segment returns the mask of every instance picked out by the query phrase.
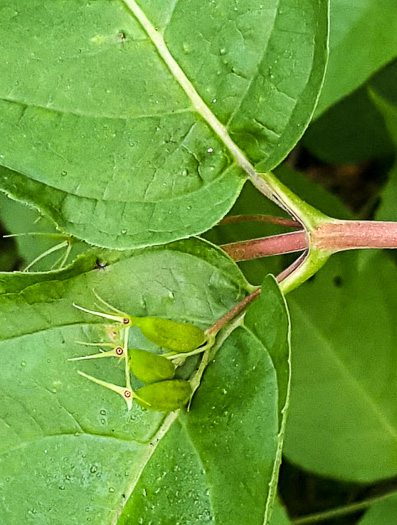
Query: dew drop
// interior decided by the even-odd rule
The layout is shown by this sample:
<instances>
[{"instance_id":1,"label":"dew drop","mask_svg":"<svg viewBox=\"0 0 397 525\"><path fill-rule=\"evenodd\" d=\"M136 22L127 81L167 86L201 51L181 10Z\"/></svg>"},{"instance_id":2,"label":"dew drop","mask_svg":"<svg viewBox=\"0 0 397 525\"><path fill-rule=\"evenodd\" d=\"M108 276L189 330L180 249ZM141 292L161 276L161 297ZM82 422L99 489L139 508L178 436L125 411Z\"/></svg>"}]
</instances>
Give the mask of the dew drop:
<instances>
[{"instance_id":1,"label":"dew drop","mask_svg":"<svg viewBox=\"0 0 397 525\"><path fill-rule=\"evenodd\" d=\"M226 54L226 50L225 48L221 48L219 51L220 55L224 55Z\"/></svg>"},{"instance_id":2,"label":"dew drop","mask_svg":"<svg viewBox=\"0 0 397 525\"><path fill-rule=\"evenodd\" d=\"M97 467L95 466L91 466L90 468L90 472L92 473L96 473L97 471Z\"/></svg>"},{"instance_id":3,"label":"dew drop","mask_svg":"<svg viewBox=\"0 0 397 525\"><path fill-rule=\"evenodd\" d=\"M216 103L217 101L217 100L215 97L213 100L212 98L212 103Z\"/></svg>"},{"instance_id":4,"label":"dew drop","mask_svg":"<svg viewBox=\"0 0 397 525\"><path fill-rule=\"evenodd\" d=\"M101 420L101 424L104 425L106 424L106 421L103 417Z\"/></svg>"},{"instance_id":5,"label":"dew drop","mask_svg":"<svg viewBox=\"0 0 397 525\"><path fill-rule=\"evenodd\" d=\"M107 411L106 413L106 409L101 409L100 412L101 415L106 415Z\"/></svg>"},{"instance_id":6,"label":"dew drop","mask_svg":"<svg viewBox=\"0 0 397 525\"><path fill-rule=\"evenodd\" d=\"M63 485L59 486L59 489L63 491L64 489L65 491L65 487L66 486Z\"/></svg>"},{"instance_id":7,"label":"dew drop","mask_svg":"<svg viewBox=\"0 0 397 525\"><path fill-rule=\"evenodd\" d=\"M189 170L185 169L182 171L182 176L187 176L189 172L187 171Z\"/></svg>"},{"instance_id":8,"label":"dew drop","mask_svg":"<svg viewBox=\"0 0 397 525\"><path fill-rule=\"evenodd\" d=\"M114 493L115 491L116 490L112 487L110 487L109 490L110 493Z\"/></svg>"},{"instance_id":9,"label":"dew drop","mask_svg":"<svg viewBox=\"0 0 397 525\"><path fill-rule=\"evenodd\" d=\"M26 362L24 361L22 361L21 364L22 367L25 367L26 366Z\"/></svg>"},{"instance_id":10,"label":"dew drop","mask_svg":"<svg viewBox=\"0 0 397 525\"><path fill-rule=\"evenodd\" d=\"M66 176L67 175L67 171L65 170L64 169L61 173L62 176Z\"/></svg>"},{"instance_id":11,"label":"dew drop","mask_svg":"<svg viewBox=\"0 0 397 525\"><path fill-rule=\"evenodd\" d=\"M213 148L208 148L207 151L208 153L212 153L213 152Z\"/></svg>"},{"instance_id":12,"label":"dew drop","mask_svg":"<svg viewBox=\"0 0 397 525\"><path fill-rule=\"evenodd\" d=\"M126 229L122 229L121 232L122 235L126 235L127 234L127 230Z\"/></svg>"}]
</instances>

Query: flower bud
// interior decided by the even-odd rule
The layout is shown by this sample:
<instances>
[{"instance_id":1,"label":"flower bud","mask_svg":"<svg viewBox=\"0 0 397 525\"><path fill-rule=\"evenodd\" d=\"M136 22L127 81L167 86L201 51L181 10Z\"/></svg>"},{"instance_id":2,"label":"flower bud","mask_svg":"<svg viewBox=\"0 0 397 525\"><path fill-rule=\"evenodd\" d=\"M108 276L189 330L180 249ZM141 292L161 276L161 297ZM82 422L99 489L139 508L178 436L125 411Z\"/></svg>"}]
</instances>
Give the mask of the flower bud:
<instances>
[{"instance_id":1,"label":"flower bud","mask_svg":"<svg viewBox=\"0 0 397 525\"><path fill-rule=\"evenodd\" d=\"M169 351L180 353L193 351L204 343L206 339L205 333L199 328L191 324L175 322L168 319L164 319L155 317L133 317L132 323L139 328L145 337L160 347Z\"/></svg>"},{"instance_id":2,"label":"flower bud","mask_svg":"<svg viewBox=\"0 0 397 525\"><path fill-rule=\"evenodd\" d=\"M175 365L169 360L159 355L147 351L135 349L129 349L128 354L132 373L141 381L148 384L173 378L175 374Z\"/></svg>"},{"instance_id":3,"label":"flower bud","mask_svg":"<svg viewBox=\"0 0 397 525\"><path fill-rule=\"evenodd\" d=\"M169 412L183 407L188 403L192 392L190 384L188 381L177 379L153 383L136 390L134 399L141 407L158 411Z\"/></svg>"}]
</instances>

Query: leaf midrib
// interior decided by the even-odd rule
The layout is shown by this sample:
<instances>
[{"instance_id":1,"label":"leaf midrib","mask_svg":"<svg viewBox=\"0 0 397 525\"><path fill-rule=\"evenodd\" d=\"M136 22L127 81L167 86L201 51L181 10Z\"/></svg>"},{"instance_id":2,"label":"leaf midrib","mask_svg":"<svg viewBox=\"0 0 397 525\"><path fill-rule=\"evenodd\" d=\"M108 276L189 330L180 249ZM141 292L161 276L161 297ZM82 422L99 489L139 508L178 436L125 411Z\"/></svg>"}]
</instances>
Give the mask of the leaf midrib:
<instances>
[{"instance_id":1,"label":"leaf midrib","mask_svg":"<svg viewBox=\"0 0 397 525\"><path fill-rule=\"evenodd\" d=\"M115 515L110 525L116 525L119 519L122 515L125 507L130 499L136 487L139 482L144 471L151 458L156 450L158 445L169 430L178 417L179 413L179 410L169 413L151 440L152 445L147 447L146 454L144 459L139 469L125 492L125 498L121 506L117 510Z\"/></svg>"},{"instance_id":2,"label":"leaf midrib","mask_svg":"<svg viewBox=\"0 0 397 525\"><path fill-rule=\"evenodd\" d=\"M225 126L216 117L205 103L170 52L161 34L155 28L144 12L137 4L134 0L122 0L142 27L146 33L175 79L184 91L190 100L193 106L202 117L217 135L235 159L238 165L246 172L249 177L256 178L257 174L256 170L240 149L231 138Z\"/></svg>"}]
</instances>

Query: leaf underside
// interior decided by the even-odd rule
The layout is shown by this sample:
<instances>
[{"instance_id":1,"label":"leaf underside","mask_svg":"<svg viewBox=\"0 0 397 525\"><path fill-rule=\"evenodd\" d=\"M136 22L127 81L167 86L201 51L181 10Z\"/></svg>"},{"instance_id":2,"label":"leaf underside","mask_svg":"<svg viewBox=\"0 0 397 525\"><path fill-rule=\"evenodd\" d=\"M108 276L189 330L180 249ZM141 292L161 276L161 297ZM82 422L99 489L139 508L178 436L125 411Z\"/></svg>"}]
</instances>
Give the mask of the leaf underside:
<instances>
[{"instance_id":1,"label":"leaf underside","mask_svg":"<svg viewBox=\"0 0 397 525\"><path fill-rule=\"evenodd\" d=\"M0 188L14 198L30 203L49 215L62 230L96 245L121 249L164 243L207 230L228 212L240 191L250 166L260 171L269 170L278 164L292 148L302 134L314 109L325 67L327 28L327 2L323 0L280 0L163 1L143 0L138 4L132 0L102 0L82 1L6 0L1 4L0 51L3 65L0 94Z\"/></svg>"}]
</instances>

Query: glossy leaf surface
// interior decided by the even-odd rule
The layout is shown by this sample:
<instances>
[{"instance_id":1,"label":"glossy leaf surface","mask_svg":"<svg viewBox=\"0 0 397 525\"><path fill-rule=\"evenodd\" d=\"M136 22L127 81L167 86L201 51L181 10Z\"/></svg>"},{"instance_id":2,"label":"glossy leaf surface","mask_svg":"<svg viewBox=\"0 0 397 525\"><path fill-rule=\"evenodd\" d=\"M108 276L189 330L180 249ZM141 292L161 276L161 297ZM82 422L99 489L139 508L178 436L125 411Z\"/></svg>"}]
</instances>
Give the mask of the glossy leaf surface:
<instances>
[{"instance_id":1,"label":"glossy leaf surface","mask_svg":"<svg viewBox=\"0 0 397 525\"><path fill-rule=\"evenodd\" d=\"M270 356L276 371L278 394L278 423L277 450L271 478L269 484L269 498L267 512L265 518L266 523L271 514L277 487L279 470L284 441L284 437L290 398L291 368L290 329L285 300L281 294L275 280L272 276L267 276L262 284L262 291L260 296L249 308L245 317L245 325L250 331L263 345Z\"/></svg>"},{"instance_id":2,"label":"glossy leaf surface","mask_svg":"<svg viewBox=\"0 0 397 525\"><path fill-rule=\"evenodd\" d=\"M77 375L77 369L119 385L123 385L123 371L111 358L68 363L66 359L82 355L82 347L75 341L104 342L115 337L102 319L72 308L73 301L88 306L96 299L92 289L113 305L133 315L160 315L180 321L188 321L205 328L243 297L250 289L235 265L221 252L203 241L191 240L132 253L90 252L80 257L73 266L63 271L44 274L0 274L2 323L0 350L2 371L1 388L7 397L1 408L1 514L3 519L23 522L35 519L44 524L83 523L89 518L96 524L153 522L165 525L164 509L166 505L168 520L185 524L205 522L262 525L269 499L268 484L273 475L278 443L278 391L276 370L264 344L245 327L238 328L225 342L206 371L189 413L182 411L169 414L143 410L135 406L132 412L127 412L123 400L115 394ZM265 295L278 313L280 322L285 328L286 311L276 292L278 287L272 280ZM143 346L139 330L131 329L130 346ZM287 332L281 346L288 345ZM252 497L257 504L252 510Z\"/></svg>"},{"instance_id":3,"label":"glossy leaf surface","mask_svg":"<svg viewBox=\"0 0 397 525\"><path fill-rule=\"evenodd\" d=\"M85 2L70 0L65 7L64 0L7 0L1 5L0 53L3 58L2 80L0 88L0 164L5 167L0 176L0 187L15 198L32 203L50 216L61 230L100 246L126 248L159 244L204 231L212 226L230 209L252 164L259 170L267 170L278 164L293 147L307 125L315 106L325 67L327 30L327 0L302 0L298 9L294 0L186 1L163 1L160 6L151 0L98 0Z\"/></svg>"}]
</instances>

